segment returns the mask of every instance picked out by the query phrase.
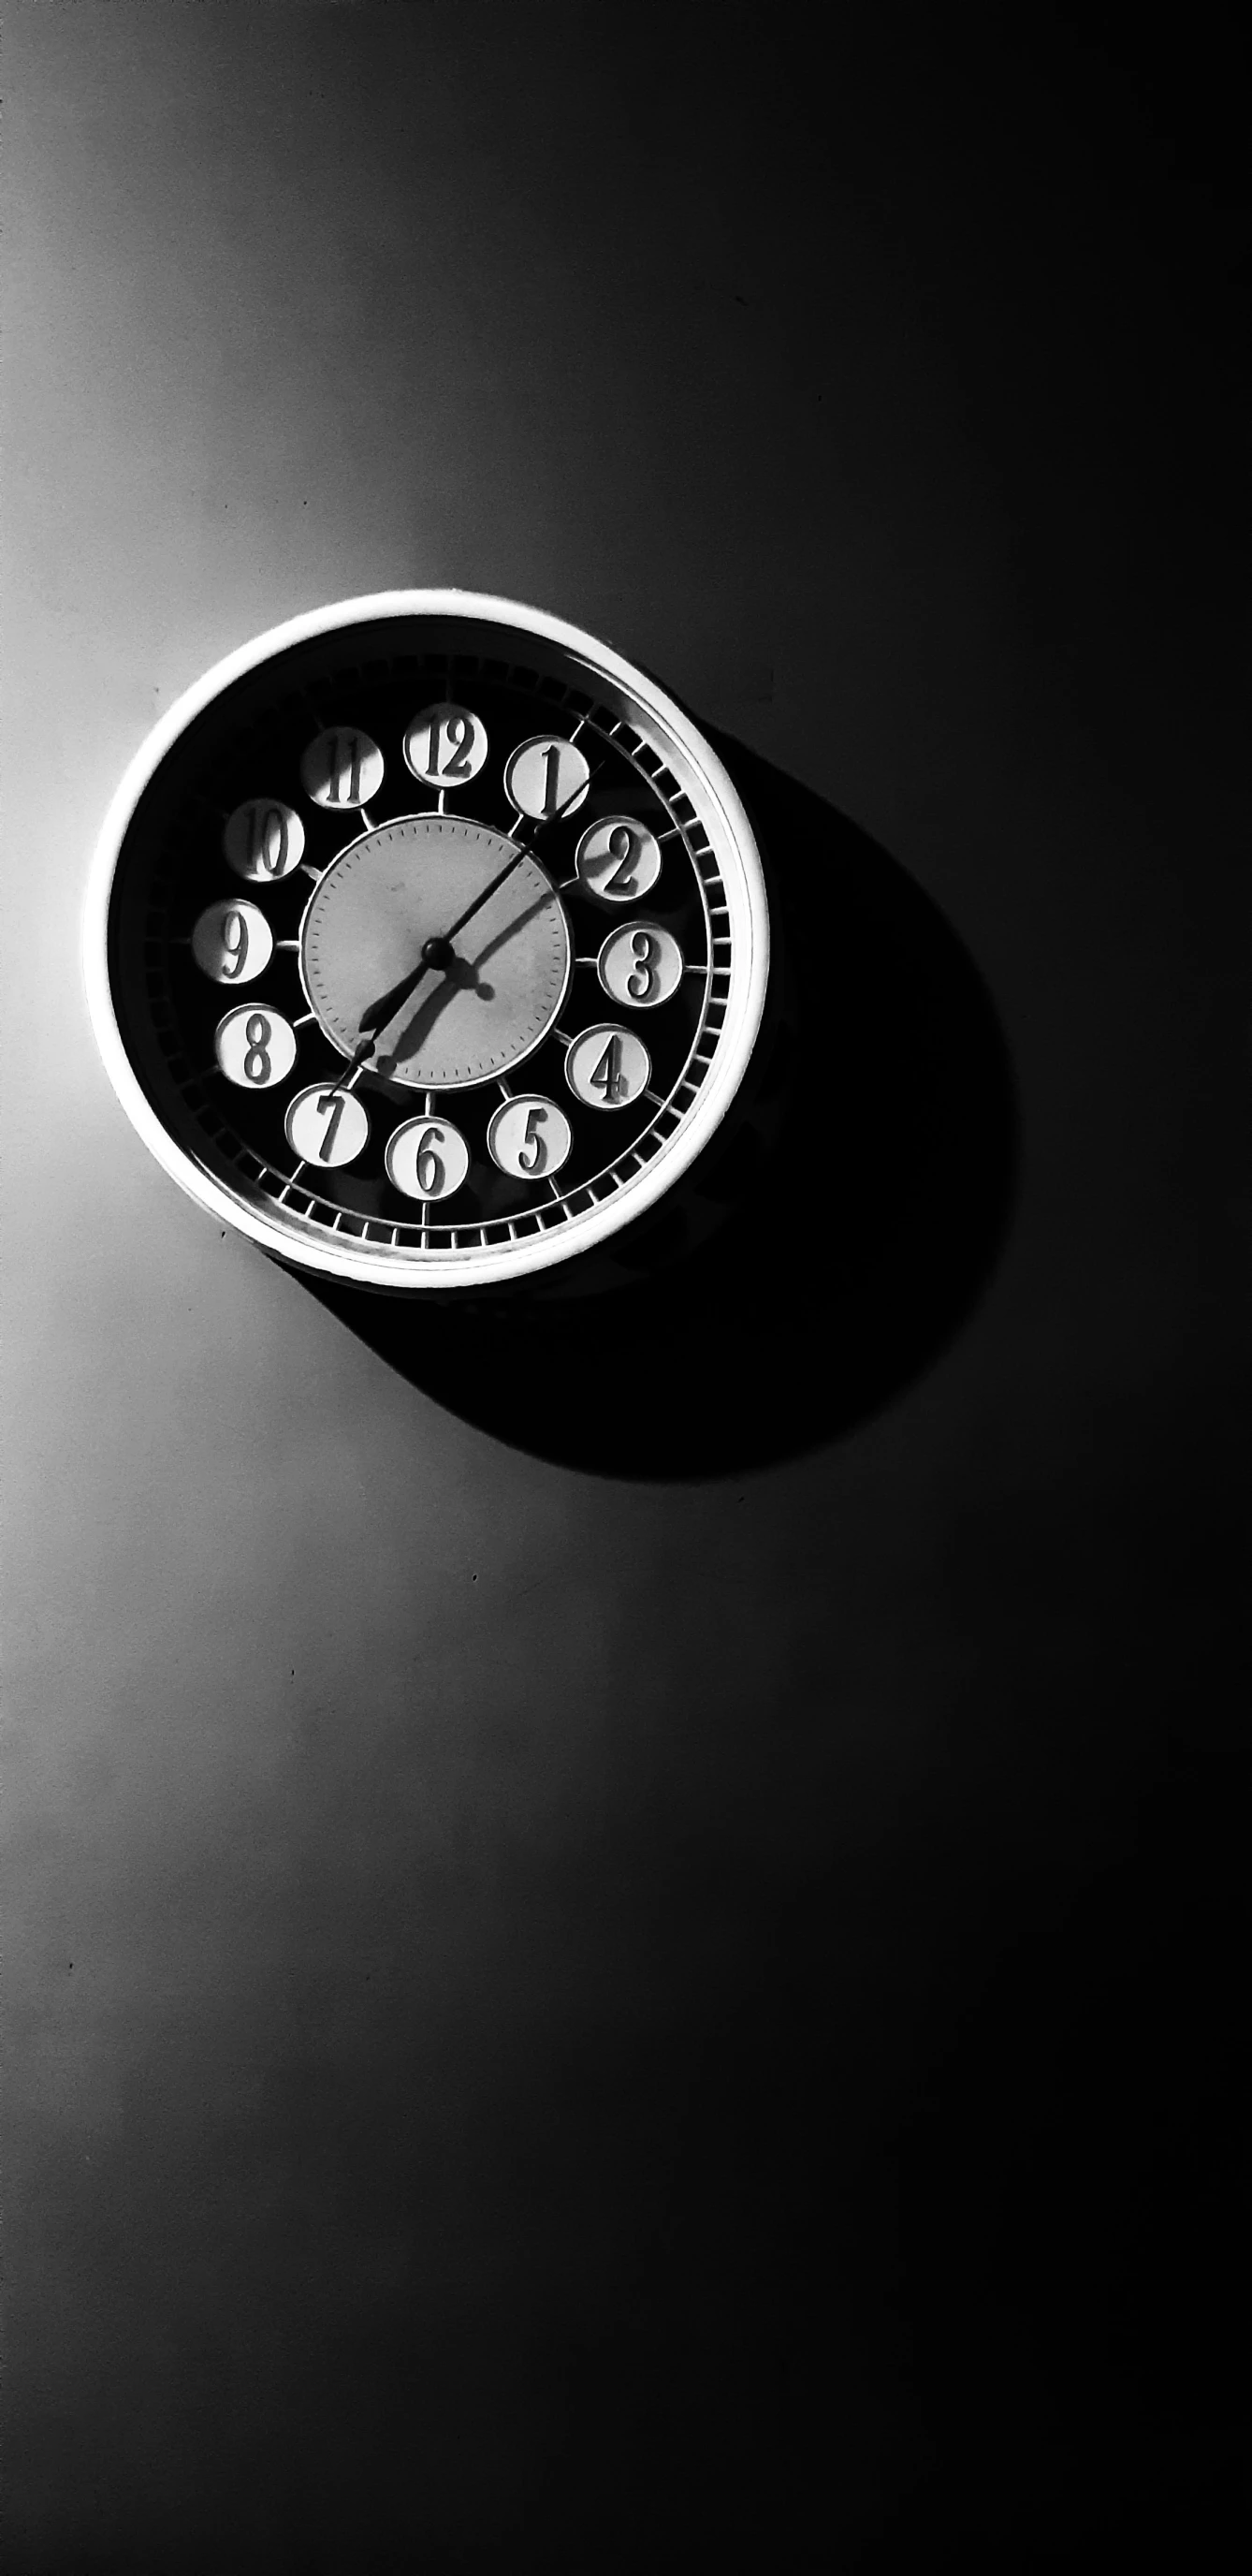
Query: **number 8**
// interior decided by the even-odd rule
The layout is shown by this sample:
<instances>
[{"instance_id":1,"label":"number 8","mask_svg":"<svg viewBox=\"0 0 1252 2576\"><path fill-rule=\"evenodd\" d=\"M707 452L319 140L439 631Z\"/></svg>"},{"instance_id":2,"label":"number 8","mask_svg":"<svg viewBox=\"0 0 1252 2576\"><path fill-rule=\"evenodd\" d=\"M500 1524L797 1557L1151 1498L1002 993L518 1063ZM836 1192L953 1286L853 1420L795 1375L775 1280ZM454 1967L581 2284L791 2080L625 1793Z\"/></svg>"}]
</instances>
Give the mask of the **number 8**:
<instances>
[{"instance_id":1,"label":"number 8","mask_svg":"<svg viewBox=\"0 0 1252 2576\"><path fill-rule=\"evenodd\" d=\"M246 1079L256 1085L263 1085L269 1082L272 1069L268 1046L272 1033L271 1022L260 1012L249 1015L245 1028L247 1046L242 1069Z\"/></svg>"}]
</instances>

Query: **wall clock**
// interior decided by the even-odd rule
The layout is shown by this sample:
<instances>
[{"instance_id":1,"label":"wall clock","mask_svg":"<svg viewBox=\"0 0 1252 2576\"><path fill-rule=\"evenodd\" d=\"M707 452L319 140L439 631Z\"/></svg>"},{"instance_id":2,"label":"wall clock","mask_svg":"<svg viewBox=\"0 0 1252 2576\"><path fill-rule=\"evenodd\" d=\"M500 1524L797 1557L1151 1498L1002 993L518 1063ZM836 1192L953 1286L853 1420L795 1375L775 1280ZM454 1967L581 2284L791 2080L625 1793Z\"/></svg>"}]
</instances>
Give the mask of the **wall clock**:
<instances>
[{"instance_id":1,"label":"wall clock","mask_svg":"<svg viewBox=\"0 0 1252 2576\"><path fill-rule=\"evenodd\" d=\"M110 807L93 866L83 949L92 1024L121 1104L162 1166L207 1210L296 1267L378 1289L463 1291L517 1280L588 1251L654 1207L699 1157L740 1089L760 1024L768 973L768 913L760 861L747 817L725 768L688 716L647 676L591 636L544 613L490 597L450 590L392 592L340 603L273 629L211 669L169 712L133 761Z\"/></svg>"}]
</instances>

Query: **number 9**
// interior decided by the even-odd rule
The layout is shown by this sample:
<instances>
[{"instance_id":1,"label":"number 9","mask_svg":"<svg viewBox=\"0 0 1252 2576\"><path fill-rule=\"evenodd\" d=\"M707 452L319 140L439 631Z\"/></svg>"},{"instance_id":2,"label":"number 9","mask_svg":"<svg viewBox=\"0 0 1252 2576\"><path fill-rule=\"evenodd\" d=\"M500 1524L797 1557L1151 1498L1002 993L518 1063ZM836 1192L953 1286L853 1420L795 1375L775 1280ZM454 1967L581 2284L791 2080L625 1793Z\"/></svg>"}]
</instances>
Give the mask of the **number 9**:
<instances>
[{"instance_id":1,"label":"number 9","mask_svg":"<svg viewBox=\"0 0 1252 2576\"><path fill-rule=\"evenodd\" d=\"M217 983L251 983L266 969L273 952L273 936L264 914L253 904L241 902L213 904L201 914L193 930L191 944L195 960L202 973Z\"/></svg>"}]
</instances>

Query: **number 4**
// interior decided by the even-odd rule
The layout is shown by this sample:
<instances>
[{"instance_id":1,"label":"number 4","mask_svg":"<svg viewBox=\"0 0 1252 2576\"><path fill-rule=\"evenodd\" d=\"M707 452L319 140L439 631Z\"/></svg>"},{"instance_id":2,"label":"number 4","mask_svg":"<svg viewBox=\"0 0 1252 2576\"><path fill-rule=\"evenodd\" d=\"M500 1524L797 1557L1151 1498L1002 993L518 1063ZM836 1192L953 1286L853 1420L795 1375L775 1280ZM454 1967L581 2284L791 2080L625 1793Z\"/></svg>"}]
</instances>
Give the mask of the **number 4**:
<instances>
[{"instance_id":1,"label":"number 4","mask_svg":"<svg viewBox=\"0 0 1252 2576\"><path fill-rule=\"evenodd\" d=\"M615 1035L609 1039L602 1055L588 1078L592 1087L602 1091L606 1102L615 1103L628 1093L628 1085L621 1071L621 1039Z\"/></svg>"}]
</instances>

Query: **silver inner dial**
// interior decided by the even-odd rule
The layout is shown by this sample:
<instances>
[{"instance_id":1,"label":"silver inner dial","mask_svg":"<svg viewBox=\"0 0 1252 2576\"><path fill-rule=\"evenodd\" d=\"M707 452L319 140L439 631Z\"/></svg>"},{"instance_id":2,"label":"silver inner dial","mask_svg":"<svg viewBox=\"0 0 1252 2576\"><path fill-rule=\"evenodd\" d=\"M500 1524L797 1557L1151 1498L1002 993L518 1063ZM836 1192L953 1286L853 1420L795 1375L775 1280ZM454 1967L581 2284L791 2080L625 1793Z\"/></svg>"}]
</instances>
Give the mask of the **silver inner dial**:
<instances>
[{"instance_id":1,"label":"silver inner dial","mask_svg":"<svg viewBox=\"0 0 1252 2576\"><path fill-rule=\"evenodd\" d=\"M447 815L426 815L389 822L350 845L322 876L305 913L300 943L301 972L309 1000L331 1042L349 1057L359 1044L363 1017L420 961L425 942L442 939L511 859L519 862L455 940L456 961L445 969L429 968L390 1020L380 1027L373 1069L396 1083L419 1090L459 1088L505 1073L541 1044L557 1018L568 986L572 957L565 910L544 870L515 841L474 821Z\"/></svg>"}]
</instances>

